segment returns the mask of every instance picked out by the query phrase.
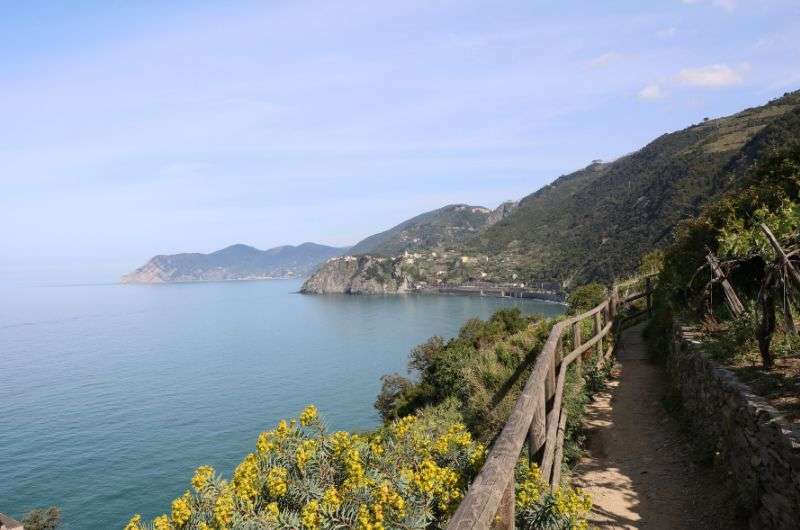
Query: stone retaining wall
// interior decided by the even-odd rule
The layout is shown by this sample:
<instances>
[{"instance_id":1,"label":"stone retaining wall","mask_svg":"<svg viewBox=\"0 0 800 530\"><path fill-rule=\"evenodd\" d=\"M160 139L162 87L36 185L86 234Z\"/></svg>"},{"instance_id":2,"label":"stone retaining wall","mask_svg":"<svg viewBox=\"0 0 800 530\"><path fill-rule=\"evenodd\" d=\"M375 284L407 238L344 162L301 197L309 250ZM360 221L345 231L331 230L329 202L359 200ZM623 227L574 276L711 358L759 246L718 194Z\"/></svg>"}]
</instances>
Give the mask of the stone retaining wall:
<instances>
[{"instance_id":1,"label":"stone retaining wall","mask_svg":"<svg viewBox=\"0 0 800 530\"><path fill-rule=\"evenodd\" d=\"M777 410L764 399L752 393L749 387L738 381L734 374L708 359L701 353L699 343L686 328L676 328L667 360L667 370L674 388L682 399L684 407L696 433L704 437L706 442L716 448L718 461L727 472L742 504L750 512L750 528L800 528L800 426L794 426L785 420Z\"/></svg>"}]
</instances>

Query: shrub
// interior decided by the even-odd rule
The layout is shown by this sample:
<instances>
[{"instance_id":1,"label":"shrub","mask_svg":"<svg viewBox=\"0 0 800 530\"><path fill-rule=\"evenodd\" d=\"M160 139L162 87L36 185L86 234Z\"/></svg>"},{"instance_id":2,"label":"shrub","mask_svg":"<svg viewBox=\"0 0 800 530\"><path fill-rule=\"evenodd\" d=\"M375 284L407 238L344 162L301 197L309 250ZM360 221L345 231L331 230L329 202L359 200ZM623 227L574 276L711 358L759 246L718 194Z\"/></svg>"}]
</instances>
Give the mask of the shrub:
<instances>
[{"instance_id":1,"label":"shrub","mask_svg":"<svg viewBox=\"0 0 800 530\"><path fill-rule=\"evenodd\" d=\"M571 292L567 298L568 312L571 316L582 313L591 309L602 303L606 296L607 291L604 285L597 283L591 283L578 287Z\"/></svg>"},{"instance_id":2,"label":"shrub","mask_svg":"<svg viewBox=\"0 0 800 530\"><path fill-rule=\"evenodd\" d=\"M257 529L299 528L312 529L355 528L376 530L382 528L442 528L458 504L470 480L483 463L486 447L474 441L452 407L424 410L417 416L404 417L366 435L327 431L314 406L308 406L298 420L281 421L275 429L260 434L254 452L247 455L235 470L231 479L224 479L207 466L198 468L192 480L192 488L172 502L170 514L157 517L152 524L156 530L179 529ZM125 530L147 529L137 514Z\"/></svg>"},{"instance_id":3,"label":"shrub","mask_svg":"<svg viewBox=\"0 0 800 530\"><path fill-rule=\"evenodd\" d=\"M53 506L48 508L38 508L31 511L22 518L21 522L26 530L56 530L60 525L60 521L61 513L58 507Z\"/></svg>"},{"instance_id":4,"label":"shrub","mask_svg":"<svg viewBox=\"0 0 800 530\"><path fill-rule=\"evenodd\" d=\"M529 464L524 460L520 460L517 467L516 478L516 511L517 526L524 529L561 529L584 530L589 527L585 516L592 508L591 498L580 490L562 486L552 491L542 476L538 466Z\"/></svg>"}]
</instances>

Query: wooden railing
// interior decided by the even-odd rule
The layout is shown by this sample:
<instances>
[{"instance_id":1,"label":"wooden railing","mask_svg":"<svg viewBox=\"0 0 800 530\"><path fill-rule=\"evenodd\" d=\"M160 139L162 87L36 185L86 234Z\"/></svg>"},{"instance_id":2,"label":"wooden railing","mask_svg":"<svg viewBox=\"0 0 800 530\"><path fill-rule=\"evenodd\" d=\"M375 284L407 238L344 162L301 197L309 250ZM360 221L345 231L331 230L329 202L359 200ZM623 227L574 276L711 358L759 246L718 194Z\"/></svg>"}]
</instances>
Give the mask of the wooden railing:
<instances>
[{"instance_id":1,"label":"wooden railing","mask_svg":"<svg viewBox=\"0 0 800 530\"><path fill-rule=\"evenodd\" d=\"M567 414L562 405L564 386L568 368L574 363L579 371L592 350L597 351L597 363L603 362L613 354L613 343L606 339L607 348L603 341L613 331L617 333L634 318L651 310L652 277L644 277L615 285L609 297L590 311L559 321L554 325L542 350L536 359L529 378L502 431L495 441L480 472L470 487L448 525L448 530L487 529L491 527L505 530L514 528L515 512L515 468L526 441L530 461L539 465L543 476L553 488L559 485L562 464L564 435ZM632 303L645 298L646 308L634 312L626 311ZM586 320L592 323L592 336L584 341L582 335L583 324ZM570 351L564 354L565 345L569 345Z\"/></svg>"}]
</instances>

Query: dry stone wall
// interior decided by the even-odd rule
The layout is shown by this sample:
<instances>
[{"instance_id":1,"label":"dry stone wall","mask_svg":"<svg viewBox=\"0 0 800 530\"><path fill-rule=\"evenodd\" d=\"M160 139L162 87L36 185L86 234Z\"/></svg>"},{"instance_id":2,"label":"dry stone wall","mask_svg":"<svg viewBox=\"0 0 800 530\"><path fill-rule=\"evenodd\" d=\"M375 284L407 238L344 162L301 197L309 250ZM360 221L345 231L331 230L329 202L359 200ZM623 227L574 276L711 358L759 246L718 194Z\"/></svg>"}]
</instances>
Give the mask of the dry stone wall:
<instances>
[{"instance_id":1,"label":"dry stone wall","mask_svg":"<svg viewBox=\"0 0 800 530\"><path fill-rule=\"evenodd\" d=\"M682 399L684 407L696 433L715 448L718 460L729 475L731 484L745 509L750 513L750 528L800 528L800 427L790 423L762 397L756 395L732 373L704 356L699 343L686 328L677 327L674 333L667 368L673 387Z\"/></svg>"}]
</instances>

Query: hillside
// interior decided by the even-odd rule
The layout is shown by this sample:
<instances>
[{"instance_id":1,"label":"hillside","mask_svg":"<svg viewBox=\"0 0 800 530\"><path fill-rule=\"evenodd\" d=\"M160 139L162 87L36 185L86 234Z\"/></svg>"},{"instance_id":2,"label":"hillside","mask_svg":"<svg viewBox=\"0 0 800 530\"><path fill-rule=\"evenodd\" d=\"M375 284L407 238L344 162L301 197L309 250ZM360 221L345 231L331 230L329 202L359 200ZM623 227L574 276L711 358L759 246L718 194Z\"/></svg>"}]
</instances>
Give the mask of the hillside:
<instances>
[{"instance_id":1,"label":"hillside","mask_svg":"<svg viewBox=\"0 0 800 530\"><path fill-rule=\"evenodd\" d=\"M746 168L772 146L781 144L800 135L800 92L794 92L760 107L748 109L731 116L707 121L660 137L638 151L613 162L593 164L582 170L560 177L551 184L522 199L514 212L479 235L466 246L470 253L494 256L496 260L507 264L506 270L492 270L493 276L502 277L513 271L523 278L561 281L567 285L594 279L605 280L622 276L634 269L641 255L654 248L665 244L678 221L697 214L704 204L740 181Z\"/></svg>"},{"instance_id":2,"label":"hillside","mask_svg":"<svg viewBox=\"0 0 800 530\"><path fill-rule=\"evenodd\" d=\"M314 271L321 263L330 258L341 254L348 249L327 246L311 243L304 243L298 246L282 246L264 250L241 244L233 245L209 254L191 253L155 256L143 266L121 278L122 283L156 283L258 279L304 277Z\"/></svg>"},{"instance_id":3,"label":"hillside","mask_svg":"<svg viewBox=\"0 0 800 530\"><path fill-rule=\"evenodd\" d=\"M565 288L591 280L608 281L631 273L644 253L668 243L676 223L697 214L704 204L740 183L751 165L772 148L800 136L800 92L794 92L760 106L726 117L705 121L676 132L662 135L638 151L609 163L594 163L583 169L564 176L517 202L501 206L494 217L485 209L469 213L475 221L486 215L484 225L461 223L462 229L441 230L438 219L452 220L456 214L466 217L465 212L442 213L453 206L418 216L386 232L369 237L351 249L351 253L395 256L393 260L328 261L304 286L306 292L362 292L365 285L375 287L374 292L400 292L476 282L490 282L524 286L544 282L557 282ZM441 234L458 235L448 239Z\"/></svg>"},{"instance_id":4,"label":"hillside","mask_svg":"<svg viewBox=\"0 0 800 530\"><path fill-rule=\"evenodd\" d=\"M385 256L395 256L407 251L412 252L423 249L445 249L457 247L485 228L499 221L514 209L516 203L508 202L493 210L484 207L459 204L449 205L436 210L424 213L403 222L385 231L368 237L354 245L349 252L353 255L367 254Z\"/></svg>"}]
</instances>

